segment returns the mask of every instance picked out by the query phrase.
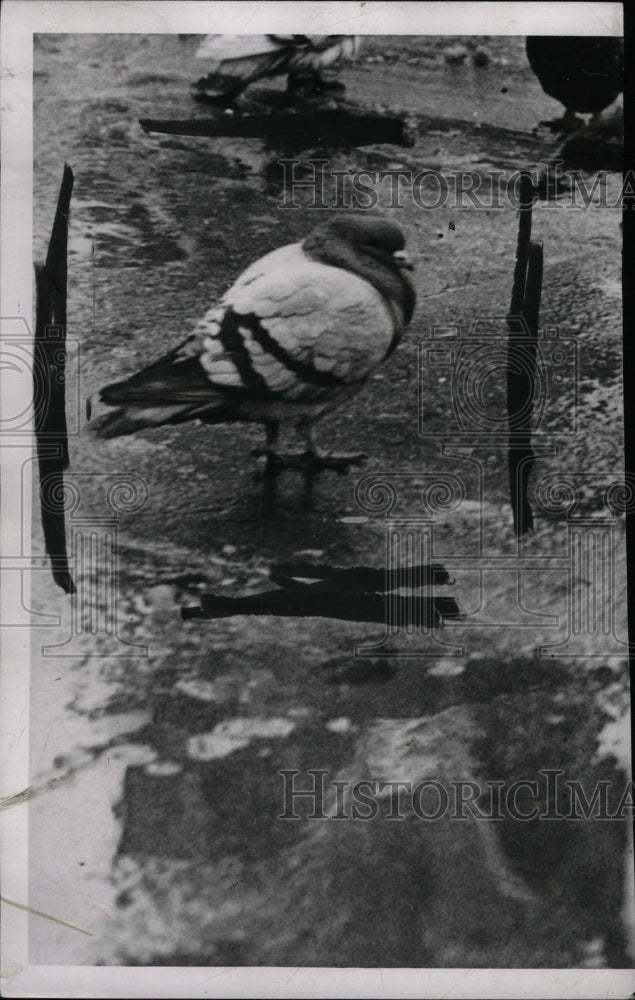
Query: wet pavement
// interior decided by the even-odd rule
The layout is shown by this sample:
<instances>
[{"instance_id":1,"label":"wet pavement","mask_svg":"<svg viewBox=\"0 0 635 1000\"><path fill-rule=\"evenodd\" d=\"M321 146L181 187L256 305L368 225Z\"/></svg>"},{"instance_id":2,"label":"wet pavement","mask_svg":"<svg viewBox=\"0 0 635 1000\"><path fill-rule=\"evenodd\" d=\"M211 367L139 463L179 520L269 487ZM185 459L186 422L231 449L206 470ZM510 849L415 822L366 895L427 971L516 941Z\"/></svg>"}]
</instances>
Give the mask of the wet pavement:
<instances>
[{"instance_id":1,"label":"wet pavement","mask_svg":"<svg viewBox=\"0 0 635 1000\"><path fill-rule=\"evenodd\" d=\"M70 435L70 481L80 501L68 515L76 562L77 598L67 598L53 585L44 557L31 596L36 616L31 683L31 785L63 779L30 803L31 906L82 930L32 916L29 947L35 964L624 967L633 949L632 856L625 819L522 822L506 814L503 820L392 818L394 791L378 794L378 814L368 822L307 818L307 801L297 799L299 819L284 818L285 771L298 771L296 788L310 787L309 770L326 771L323 815L350 814L354 781L539 782L548 807L569 811L572 791L545 785L547 772L560 769L590 795L598 781L609 782L610 813L615 814L629 769L624 532L619 502L604 503L605 490L623 475L619 209L537 204L533 236L544 243L543 325L545 398L536 437L536 480L544 477L535 533L522 542L523 574L518 580L503 440L469 440L452 404L447 358L419 364L433 334L444 347L454 326L479 320L504 339L517 229L514 206L420 208L404 184L402 208L391 208L387 184L376 186L380 206L403 227L415 266L418 307L403 344L362 393L318 426L318 439L338 450L361 450L370 456L363 470L321 476L309 501L299 476L286 472L274 497L266 495L251 450L263 442L259 428L183 426L97 444L83 429L83 400L102 385L132 373L175 344L248 263L275 247L304 237L319 217L303 188L298 209L281 208L285 195L269 166L280 155L255 140L144 136L137 119L205 117L188 92L202 68L192 59L195 38L61 35L38 38L35 62L35 254L46 250L64 160L75 172L69 252L68 407L82 433ZM332 154L330 170L474 171L485 196L495 168L505 178L554 154L559 143L536 123L559 112L526 65L522 38L484 39L487 64L446 62L447 50L465 39L368 39L357 64L341 71L351 104L407 115L416 138L411 148L379 146ZM467 619L426 634L382 636L383 627L323 618L240 617L182 622L180 611L208 592L233 598L268 590L270 566L287 561L382 568L386 563L387 518L433 522L434 552L456 582L436 591L456 598ZM484 407L496 431L504 405L504 373L496 352L484 385ZM591 539L586 561L570 562L583 528ZM593 545L614 576L596 584ZM606 176L607 203L617 201L621 178ZM422 182L423 200L435 203L433 173ZM530 812L527 788L517 801ZM36 524L34 551L44 551Z\"/></svg>"}]
</instances>

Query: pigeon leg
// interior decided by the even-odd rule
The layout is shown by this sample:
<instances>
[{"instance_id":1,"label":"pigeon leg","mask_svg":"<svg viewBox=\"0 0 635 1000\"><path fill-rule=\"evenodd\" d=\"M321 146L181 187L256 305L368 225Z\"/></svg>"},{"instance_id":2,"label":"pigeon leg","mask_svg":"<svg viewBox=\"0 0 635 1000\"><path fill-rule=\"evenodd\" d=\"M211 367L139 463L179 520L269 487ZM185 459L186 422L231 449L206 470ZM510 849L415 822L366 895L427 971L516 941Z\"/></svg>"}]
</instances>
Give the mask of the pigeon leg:
<instances>
[{"instance_id":1,"label":"pigeon leg","mask_svg":"<svg viewBox=\"0 0 635 1000\"><path fill-rule=\"evenodd\" d=\"M227 107L246 89L247 83L242 79L219 73L210 73L206 77L202 77L191 85L191 95L196 100L216 105L220 107Z\"/></svg>"},{"instance_id":2,"label":"pigeon leg","mask_svg":"<svg viewBox=\"0 0 635 1000\"><path fill-rule=\"evenodd\" d=\"M191 89L192 96L197 100L223 106L230 104L238 97L253 83L269 77L275 76L284 71L286 63L286 54L277 54L262 61L251 71L243 75L217 72L211 73L192 84Z\"/></svg>"},{"instance_id":3,"label":"pigeon leg","mask_svg":"<svg viewBox=\"0 0 635 1000\"><path fill-rule=\"evenodd\" d=\"M266 443L264 448L253 449L252 453L255 457L267 459L264 474L265 478L270 480L275 478L280 472L288 470L296 470L308 474L313 465L313 453L309 450L304 452L290 453L279 453L274 449L278 439L279 424L277 421L270 421L265 424L266 436Z\"/></svg>"},{"instance_id":4,"label":"pigeon leg","mask_svg":"<svg viewBox=\"0 0 635 1000\"><path fill-rule=\"evenodd\" d=\"M562 131L569 133L574 133L584 126L586 124L584 119L577 116L574 110L567 108L561 120L561 125Z\"/></svg>"},{"instance_id":5,"label":"pigeon leg","mask_svg":"<svg viewBox=\"0 0 635 1000\"><path fill-rule=\"evenodd\" d=\"M588 123L586 132L599 138L611 137L615 134L613 124L610 119L603 117L601 112L594 112L591 116Z\"/></svg>"},{"instance_id":6,"label":"pigeon leg","mask_svg":"<svg viewBox=\"0 0 635 1000\"><path fill-rule=\"evenodd\" d=\"M270 421L265 425L266 437L266 446L267 450L273 450L277 442L279 430L279 421Z\"/></svg>"},{"instance_id":7,"label":"pigeon leg","mask_svg":"<svg viewBox=\"0 0 635 1000\"><path fill-rule=\"evenodd\" d=\"M367 457L364 453L346 454L325 454L320 452L314 439L312 424L302 423L299 428L308 446L306 451L297 453L279 453L274 450L278 431L278 425L267 424L266 448L256 449L251 453L257 457L267 457L265 476L274 477L283 471L293 469L304 473L305 477L311 479L326 470L336 471L342 474L348 472L351 467L362 465Z\"/></svg>"},{"instance_id":8,"label":"pigeon leg","mask_svg":"<svg viewBox=\"0 0 635 1000\"><path fill-rule=\"evenodd\" d=\"M322 74L316 70L306 70L302 71L290 71L287 80L287 93L291 100L307 101L313 98L326 98L342 95L345 91L345 86L332 75Z\"/></svg>"},{"instance_id":9,"label":"pigeon leg","mask_svg":"<svg viewBox=\"0 0 635 1000\"><path fill-rule=\"evenodd\" d=\"M266 443L264 448L257 448L252 451L252 455L259 458L266 457L265 477L275 477L285 466L284 456L279 456L275 450L275 446L278 440L279 426L279 421L273 420L265 422Z\"/></svg>"},{"instance_id":10,"label":"pigeon leg","mask_svg":"<svg viewBox=\"0 0 635 1000\"><path fill-rule=\"evenodd\" d=\"M552 131L562 133L571 134L576 132L585 125L585 121L576 115L574 110L568 107L560 118L551 120L541 121L540 125L545 126Z\"/></svg>"}]
</instances>

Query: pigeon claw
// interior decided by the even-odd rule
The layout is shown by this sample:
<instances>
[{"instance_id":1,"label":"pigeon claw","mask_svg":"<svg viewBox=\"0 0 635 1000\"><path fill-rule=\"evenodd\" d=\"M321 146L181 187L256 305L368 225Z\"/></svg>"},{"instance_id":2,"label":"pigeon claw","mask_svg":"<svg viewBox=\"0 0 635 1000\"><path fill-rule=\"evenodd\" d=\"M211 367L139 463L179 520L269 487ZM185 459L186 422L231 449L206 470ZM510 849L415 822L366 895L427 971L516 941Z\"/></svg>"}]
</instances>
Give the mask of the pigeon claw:
<instances>
[{"instance_id":1,"label":"pigeon claw","mask_svg":"<svg viewBox=\"0 0 635 1000\"><path fill-rule=\"evenodd\" d=\"M328 470L336 471L341 475L347 473L351 467L360 466L364 464L368 456L364 453L346 454L329 454L309 453L311 457L311 467L318 475L321 471Z\"/></svg>"},{"instance_id":2,"label":"pigeon claw","mask_svg":"<svg viewBox=\"0 0 635 1000\"><path fill-rule=\"evenodd\" d=\"M279 453L267 448L256 449L251 453L256 457L266 457L265 476L276 476L280 473L287 470L296 470L302 472L305 476L310 478L318 475L327 470L345 474L354 466L363 465L368 456L362 453L344 455L324 454L309 450L297 453Z\"/></svg>"},{"instance_id":3,"label":"pigeon claw","mask_svg":"<svg viewBox=\"0 0 635 1000\"><path fill-rule=\"evenodd\" d=\"M575 133L585 126L585 120L575 115L565 115L559 118L548 120L543 120L539 122L540 126L546 128L555 133L566 135Z\"/></svg>"}]
</instances>

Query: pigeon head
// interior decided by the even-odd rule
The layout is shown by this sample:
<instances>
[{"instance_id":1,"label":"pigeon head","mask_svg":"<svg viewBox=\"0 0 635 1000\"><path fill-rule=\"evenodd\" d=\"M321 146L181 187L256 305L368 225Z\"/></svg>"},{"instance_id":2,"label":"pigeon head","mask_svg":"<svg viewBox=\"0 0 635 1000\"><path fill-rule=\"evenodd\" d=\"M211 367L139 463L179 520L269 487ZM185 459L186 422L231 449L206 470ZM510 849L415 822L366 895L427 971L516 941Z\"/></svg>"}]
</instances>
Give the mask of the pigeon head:
<instances>
[{"instance_id":1,"label":"pigeon head","mask_svg":"<svg viewBox=\"0 0 635 1000\"><path fill-rule=\"evenodd\" d=\"M313 259L329 265L343 268L367 280L387 299L399 307L403 314L405 323L410 322L415 304L415 293L411 283L403 272L404 268L412 269L405 251L405 237L400 227L390 220L382 217L359 213L338 215L317 227L304 241L302 245L305 253Z\"/></svg>"}]
</instances>

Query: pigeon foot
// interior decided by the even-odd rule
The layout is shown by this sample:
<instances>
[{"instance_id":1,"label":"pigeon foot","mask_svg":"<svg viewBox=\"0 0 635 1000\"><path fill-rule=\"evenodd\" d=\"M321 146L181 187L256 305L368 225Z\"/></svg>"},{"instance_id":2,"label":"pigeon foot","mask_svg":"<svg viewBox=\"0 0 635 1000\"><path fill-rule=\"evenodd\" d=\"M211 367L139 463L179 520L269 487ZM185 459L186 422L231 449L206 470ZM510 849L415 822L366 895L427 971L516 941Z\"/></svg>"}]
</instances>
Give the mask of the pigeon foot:
<instances>
[{"instance_id":1,"label":"pigeon foot","mask_svg":"<svg viewBox=\"0 0 635 1000\"><path fill-rule=\"evenodd\" d=\"M323 454L309 450L297 453L278 453L268 448L254 450L252 454L256 457L266 457L267 461L265 472L265 476L275 476L285 470L297 470L309 477L313 477L327 470L345 474L354 466L363 465L367 457L364 453L348 454Z\"/></svg>"},{"instance_id":2,"label":"pigeon foot","mask_svg":"<svg viewBox=\"0 0 635 1000\"><path fill-rule=\"evenodd\" d=\"M346 86L334 77L324 76L318 73L306 73L290 73L287 82L287 94L292 100L301 102L306 101L324 100L341 98L345 94Z\"/></svg>"},{"instance_id":3,"label":"pigeon foot","mask_svg":"<svg viewBox=\"0 0 635 1000\"><path fill-rule=\"evenodd\" d=\"M565 113L562 117L550 120L544 120L540 121L539 125L548 129L553 132L563 134L573 134L585 126L585 120L572 113L572 114Z\"/></svg>"},{"instance_id":4,"label":"pigeon foot","mask_svg":"<svg viewBox=\"0 0 635 1000\"><path fill-rule=\"evenodd\" d=\"M244 88L241 80L237 81L235 77L218 74L210 74L192 83L190 87L191 96L196 100L224 108L232 104L235 99L239 96Z\"/></svg>"}]
</instances>

